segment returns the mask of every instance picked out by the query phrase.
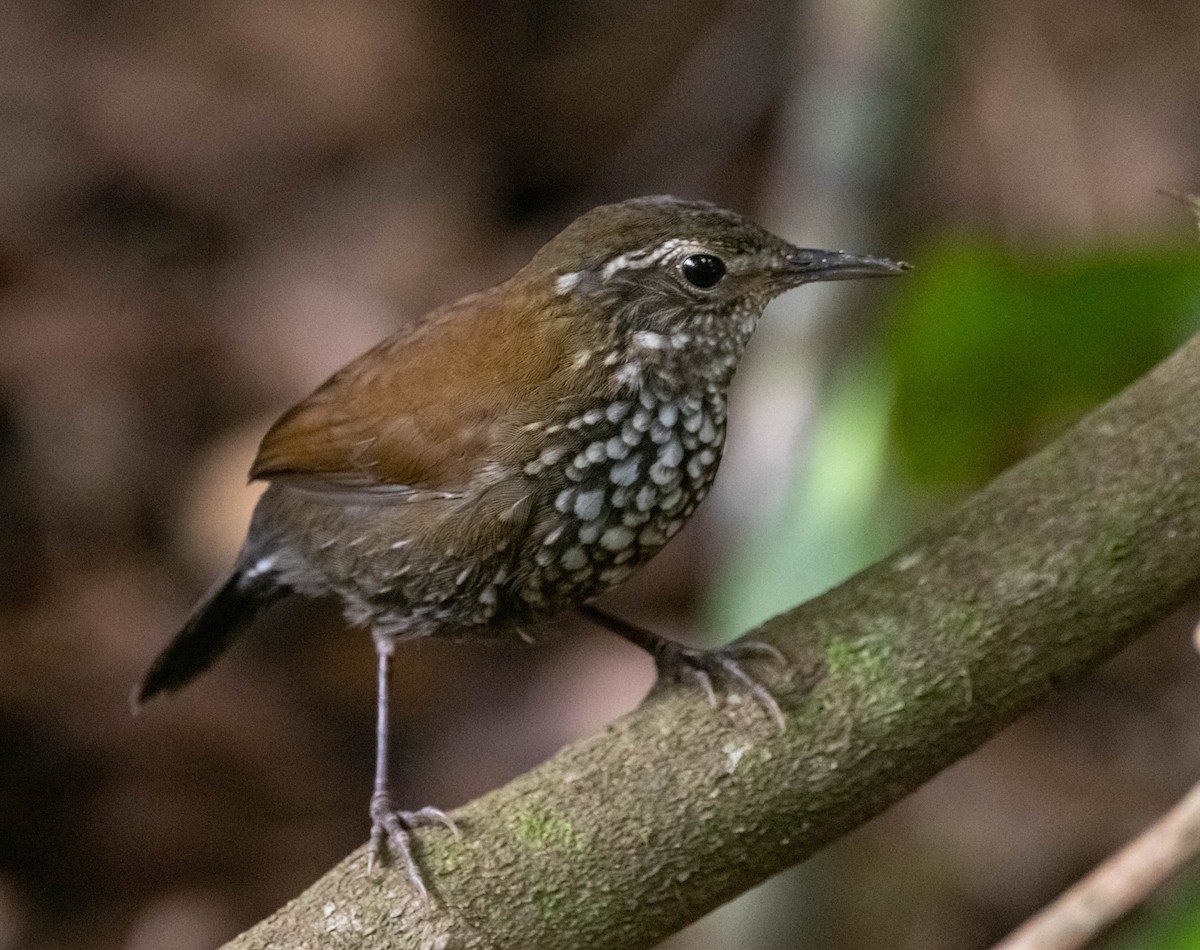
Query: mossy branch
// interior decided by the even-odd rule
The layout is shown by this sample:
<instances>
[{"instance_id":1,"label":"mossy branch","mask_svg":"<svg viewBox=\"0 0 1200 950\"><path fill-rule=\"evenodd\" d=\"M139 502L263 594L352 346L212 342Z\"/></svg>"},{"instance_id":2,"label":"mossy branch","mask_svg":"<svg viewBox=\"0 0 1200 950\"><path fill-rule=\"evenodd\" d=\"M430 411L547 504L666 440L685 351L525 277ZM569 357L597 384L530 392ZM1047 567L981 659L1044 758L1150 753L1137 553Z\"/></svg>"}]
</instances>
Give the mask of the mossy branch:
<instances>
[{"instance_id":1,"label":"mossy branch","mask_svg":"<svg viewBox=\"0 0 1200 950\"><path fill-rule=\"evenodd\" d=\"M423 906L400 873L367 875L362 850L351 855L293 902L227 946L231 948L617 948L645 948L861 824L967 753L1060 687L1104 661L1196 590L1200 571L1200 342L1199 337L1042 452L999 478L944 521L920 533L905 548L833 590L750 632L786 653L791 669L769 680L789 721L782 735L761 710L747 704L714 712L691 689L662 689L636 711L456 813L464 838L422 830L419 856L436 903Z\"/></svg>"}]
</instances>

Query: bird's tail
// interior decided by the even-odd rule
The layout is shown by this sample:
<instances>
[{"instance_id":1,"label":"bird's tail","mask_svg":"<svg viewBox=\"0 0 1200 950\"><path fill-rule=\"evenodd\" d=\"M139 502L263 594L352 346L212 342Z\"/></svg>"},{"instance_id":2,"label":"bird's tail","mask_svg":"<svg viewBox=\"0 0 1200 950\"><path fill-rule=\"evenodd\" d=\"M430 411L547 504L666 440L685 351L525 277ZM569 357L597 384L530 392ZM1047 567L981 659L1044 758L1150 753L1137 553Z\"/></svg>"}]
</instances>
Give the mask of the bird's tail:
<instances>
[{"instance_id":1,"label":"bird's tail","mask_svg":"<svg viewBox=\"0 0 1200 950\"><path fill-rule=\"evenodd\" d=\"M216 584L198 603L181 630L160 653L132 695L131 702L135 711L145 702L160 692L178 689L209 667L246 627L257 612L286 591L264 577L250 579L240 566Z\"/></svg>"}]
</instances>

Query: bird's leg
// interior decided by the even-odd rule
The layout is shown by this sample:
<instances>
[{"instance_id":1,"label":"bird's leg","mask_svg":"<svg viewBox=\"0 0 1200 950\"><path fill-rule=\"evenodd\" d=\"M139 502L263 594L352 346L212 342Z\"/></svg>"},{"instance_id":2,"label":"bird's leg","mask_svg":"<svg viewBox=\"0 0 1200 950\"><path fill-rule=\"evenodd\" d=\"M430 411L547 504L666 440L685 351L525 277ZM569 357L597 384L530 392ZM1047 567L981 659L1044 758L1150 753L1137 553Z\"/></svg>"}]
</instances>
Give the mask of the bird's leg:
<instances>
[{"instance_id":1,"label":"bird's leg","mask_svg":"<svg viewBox=\"0 0 1200 950\"><path fill-rule=\"evenodd\" d=\"M426 807L414 812L398 811L393 807L388 772L389 695L392 642L387 638L378 635L375 639L378 658L378 680L375 781L369 809L372 825L368 853L368 872L381 860L385 841L388 854L403 865L409 878L423 900L428 900L428 892L412 853L409 832L419 827L440 823L459 836L458 828L445 813L436 808Z\"/></svg>"},{"instance_id":2,"label":"bird's leg","mask_svg":"<svg viewBox=\"0 0 1200 950\"><path fill-rule=\"evenodd\" d=\"M684 646L590 605L584 605L576 609L586 618L649 652L654 659L660 679L691 682L701 689L712 706L717 706L717 699L713 679L724 679L726 691L745 692L765 709L782 731L785 727L785 721L778 703L769 691L742 668L741 661L750 658L764 658L780 664L787 663L781 651L769 644L751 640L739 641L718 649L706 650Z\"/></svg>"}]
</instances>

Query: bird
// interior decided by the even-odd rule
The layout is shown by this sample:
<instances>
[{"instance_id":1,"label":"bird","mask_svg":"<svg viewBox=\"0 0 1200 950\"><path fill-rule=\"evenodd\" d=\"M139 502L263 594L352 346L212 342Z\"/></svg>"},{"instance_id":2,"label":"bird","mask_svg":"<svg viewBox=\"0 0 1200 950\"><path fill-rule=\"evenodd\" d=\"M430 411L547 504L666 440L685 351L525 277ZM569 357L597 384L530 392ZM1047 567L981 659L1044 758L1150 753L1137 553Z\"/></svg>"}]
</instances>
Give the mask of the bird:
<instances>
[{"instance_id":1,"label":"bird","mask_svg":"<svg viewBox=\"0 0 1200 950\"><path fill-rule=\"evenodd\" d=\"M772 693L742 667L753 656L784 662L776 648L749 641L710 651L687 647L600 610L591 600L624 580L676 535L709 491L722 456L730 383L766 304L782 292L811 282L897 275L909 265L871 256L795 247L741 215L706 202L651 195L596 207L571 222L509 280L436 309L351 361L273 423L260 444L249 478L266 482L236 564L204 596L134 690L134 706L186 684L212 663L264 607L285 596L336 598L350 626L370 631L377 656L376 762L367 868L388 857L400 862L422 898L429 894L412 852L411 832L431 824L460 832L439 808L400 811L393 800L388 764L389 684L396 644L420 637L523 637L527 626L573 609L652 653L661 679L692 681L715 703L714 683L750 694L782 728L782 715Z\"/></svg>"}]
</instances>

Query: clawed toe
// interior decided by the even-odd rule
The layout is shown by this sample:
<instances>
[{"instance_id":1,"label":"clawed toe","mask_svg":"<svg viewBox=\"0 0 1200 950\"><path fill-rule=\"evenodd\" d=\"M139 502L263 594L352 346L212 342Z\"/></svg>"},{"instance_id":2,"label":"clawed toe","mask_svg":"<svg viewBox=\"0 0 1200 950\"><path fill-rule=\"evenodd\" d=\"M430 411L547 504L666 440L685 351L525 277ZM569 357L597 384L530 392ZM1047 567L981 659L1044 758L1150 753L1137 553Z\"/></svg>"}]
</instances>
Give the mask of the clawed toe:
<instances>
[{"instance_id":1,"label":"clawed toe","mask_svg":"<svg viewBox=\"0 0 1200 950\"><path fill-rule=\"evenodd\" d=\"M784 654L777 648L771 644L756 640L746 640L733 643L724 648L721 652L736 659L766 659L779 666L787 666L787 660Z\"/></svg>"},{"instance_id":2,"label":"clawed toe","mask_svg":"<svg viewBox=\"0 0 1200 950\"><path fill-rule=\"evenodd\" d=\"M577 608L582 615L647 651L655 658L660 680L689 682L696 685L714 708L718 705L714 679L723 679L726 694L747 695L764 708L782 732L785 728L785 721L778 703L769 691L743 669L739 660L764 660L785 667L788 659L774 645L754 640L742 640L717 650L707 651L686 647L612 615L589 604Z\"/></svg>"},{"instance_id":3,"label":"clawed toe","mask_svg":"<svg viewBox=\"0 0 1200 950\"><path fill-rule=\"evenodd\" d=\"M772 645L756 641L742 641L721 649L707 651L685 647L675 644L659 653L657 658L660 677L676 681L688 681L698 686L713 707L718 705L713 679L723 679L727 693L746 694L766 711L782 732L786 727L782 711L771 692L744 670L739 661L743 659L766 659L783 666L787 660L780 651Z\"/></svg>"},{"instance_id":4,"label":"clawed toe","mask_svg":"<svg viewBox=\"0 0 1200 950\"><path fill-rule=\"evenodd\" d=\"M660 679L671 679L678 682L688 681L697 686L701 691L712 708L718 708L719 702L712 681L712 676L708 669L703 666L691 663L681 658L669 670L665 669L663 664L659 664L659 673Z\"/></svg>"},{"instance_id":5,"label":"clawed toe","mask_svg":"<svg viewBox=\"0 0 1200 950\"><path fill-rule=\"evenodd\" d=\"M398 814L403 824L410 829L435 825L441 825L453 833L456 838L461 838L461 833L456 823L444 812L432 806L426 806L414 812L399 812Z\"/></svg>"},{"instance_id":6,"label":"clawed toe","mask_svg":"<svg viewBox=\"0 0 1200 950\"><path fill-rule=\"evenodd\" d=\"M412 812L394 810L387 796L375 795L371 801L370 811L372 826L367 856L368 872L372 871L376 865L382 865L385 853L403 866L407 875L423 901L429 901L429 894L412 852L410 831L439 824L461 838L461 833L453 820L440 809L428 806Z\"/></svg>"}]
</instances>

